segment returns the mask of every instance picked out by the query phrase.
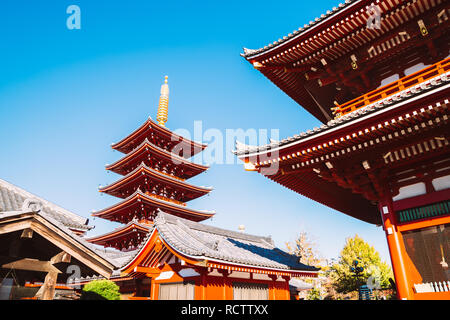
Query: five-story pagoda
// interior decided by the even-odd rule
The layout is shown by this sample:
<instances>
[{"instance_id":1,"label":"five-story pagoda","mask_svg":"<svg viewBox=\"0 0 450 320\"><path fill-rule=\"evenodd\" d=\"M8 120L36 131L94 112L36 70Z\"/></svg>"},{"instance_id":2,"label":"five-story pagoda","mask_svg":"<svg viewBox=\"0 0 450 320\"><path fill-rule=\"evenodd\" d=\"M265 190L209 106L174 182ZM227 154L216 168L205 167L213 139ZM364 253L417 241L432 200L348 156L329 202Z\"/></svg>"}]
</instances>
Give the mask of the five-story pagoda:
<instances>
[{"instance_id":1,"label":"five-story pagoda","mask_svg":"<svg viewBox=\"0 0 450 320\"><path fill-rule=\"evenodd\" d=\"M122 158L112 164L106 166L107 170L123 175L117 181L107 186L100 186L98 191L120 198L119 202L105 209L94 212L93 216L121 223L124 225L109 233L88 239L89 242L106 247L111 247L123 251L130 251L136 249L148 232L159 209L169 214L197 222L210 218L215 212L191 209L186 206L186 202L209 193L212 189L208 187L198 187L185 181L203 172L209 167L191 162L189 158L206 148L206 145L191 141L172 132L165 127L168 111L169 88L166 75L165 82L161 87L161 91L156 122L149 117L145 123L132 133L117 143L112 144L112 148L126 154Z\"/></svg>"}]
</instances>

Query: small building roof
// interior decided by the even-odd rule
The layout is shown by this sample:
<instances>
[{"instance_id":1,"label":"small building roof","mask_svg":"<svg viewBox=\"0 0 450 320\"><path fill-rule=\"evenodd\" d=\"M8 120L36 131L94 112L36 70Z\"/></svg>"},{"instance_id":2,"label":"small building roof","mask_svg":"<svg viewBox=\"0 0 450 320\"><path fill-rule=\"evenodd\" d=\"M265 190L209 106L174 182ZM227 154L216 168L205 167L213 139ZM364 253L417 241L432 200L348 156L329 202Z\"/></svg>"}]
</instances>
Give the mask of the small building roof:
<instances>
[{"instance_id":1,"label":"small building roof","mask_svg":"<svg viewBox=\"0 0 450 320\"><path fill-rule=\"evenodd\" d=\"M97 272L109 277L112 273L112 271L120 266L116 256L112 257L109 251L97 247L89 243L84 239L73 232L61 222L56 219L51 215L35 206L35 203L29 203L24 205L21 210L0 212L0 226L6 226L16 224L21 224L17 227L9 230L18 230L30 228L54 244L55 246L60 248L84 264L91 270L88 274L94 274ZM82 267L82 271L87 272L88 269ZM5 232L7 233L8 228L4 228Z\"/></svg>"},{"instance_id":2,"label":"small building roof","mask_svg":"<svg viewBox=\"0 0 450 320\"><path fill-rule=\"evenodd\" d=\"M92 226L87 226L89 219L82 217L63 208L55 204L20 188L4 180L0 179L0 212L15 211L21 211L24 206L27 208L29 204L33 203L34 204L42 209L41 211L45 212L46 216L52 217L54 219L70 229L84 232L95 227Z\"/></svg>"}]
</instances>

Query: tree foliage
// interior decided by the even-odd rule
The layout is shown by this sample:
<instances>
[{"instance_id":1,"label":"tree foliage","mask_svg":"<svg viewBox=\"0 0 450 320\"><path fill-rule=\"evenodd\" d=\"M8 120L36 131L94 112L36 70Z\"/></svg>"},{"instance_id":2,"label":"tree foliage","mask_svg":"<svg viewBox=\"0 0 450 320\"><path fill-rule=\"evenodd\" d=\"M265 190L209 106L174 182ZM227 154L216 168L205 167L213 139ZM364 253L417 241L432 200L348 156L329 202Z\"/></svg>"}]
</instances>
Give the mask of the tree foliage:
<instances>
[{"instance_id":1,"label":"tree foliage","mask_svg":"<svg viewBox=\"0 0 450 320\"><path fill-rule=\"evenodd\" d=\"M321 300L321 294L319 289L317 288L312 288L309 292L307 298L307 300Z\"/></svg>"},{"instance_id":2,"label":"tree foliage","mask_svg":"<svg viewBox=\"0 0 450 320\"><path fill-rule=\"evenodd\" d=\"M299 236L295 241L295 243L287 242L285 243L289 253L295 255L299 256L299 262L308 265L317 267L321 264L322 260L320 259L316 244L306 232L302 231Z\"/></svg>"},{"instance_id":3,"label":"tree foliage","mask_svg":"<svg viewBox=\"0 0 450 320\"><path fill-rule=\"evenodd\" d=\"M392 270L386 263L382 262L378 252L360 237L356 234L355 237L347 239L345 245L340 254L339 261L331 267L330 273L333 285L337 292L346 293L357 290L360 285L367 284L369 287L378 289L390 287L389 278L393 278ZM364 267L363 271L357 279L351 269L355 260L359 261L358 265Z\"/></svg>"},{"instance_id":4,"label":"tree foliage","mask_svg":"<svg viewBox=\"0 0 450 320\"><path fill-rule=\"evenodd\" d=\"M81 300L120 300L120 295L119 288L113 281L107 280L95 280L85 284L82 291Z\"/></svg>"}]
</instances>

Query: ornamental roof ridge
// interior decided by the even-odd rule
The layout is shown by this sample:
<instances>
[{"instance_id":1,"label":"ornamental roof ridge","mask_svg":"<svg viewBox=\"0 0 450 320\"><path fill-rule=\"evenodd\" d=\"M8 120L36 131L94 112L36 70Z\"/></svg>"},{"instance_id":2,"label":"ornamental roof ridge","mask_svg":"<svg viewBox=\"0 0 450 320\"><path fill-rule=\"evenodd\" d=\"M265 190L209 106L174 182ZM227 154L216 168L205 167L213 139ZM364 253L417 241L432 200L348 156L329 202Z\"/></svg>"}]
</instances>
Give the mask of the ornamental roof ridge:
<instances>
[{"instance_id":1,"label":"ornamental roof ridge","mask_svg":"<svg viewBox=\"0 0 450 320\"><path fill-rule=\"evenodd\" d=\"M345 2L338 5L338 7L333 7L332 10L327 10L326 14L322 14L320 17L316 17L314 21L310 21L308 24L304 24L304 26L299 28L286 36L275 41L261 48L257 49L250 49L244 48L244 53L239 54L246 59L254 56L269 50L283 44L292 39L305 33L315 26L319 23L336 15L341 12L352 4L363 0L345 0Z\"/></svg>"},{"instance_id":2,"label":"ornamental roof ridge","mask_svg":"<svg viewBox=\"0 0 450 320\"><path fill-rule=\"evenodd\" d=\"M327 124L323 124L319 127L315 127L306 131L281 140L279 142L258 146L251 146L236 140L236 149L231 151L234 155L242 156L257 152L270 150L273 148L283 146L292 142L297 142L312 137L317 134L335 128L359 118L393 105L393 104L413 98L445 85L446 83L450 81L450 71L446 72L414 86L403 90L395 94L379 100L345 115L327 122Z\"/></svg>"}]
</instances>

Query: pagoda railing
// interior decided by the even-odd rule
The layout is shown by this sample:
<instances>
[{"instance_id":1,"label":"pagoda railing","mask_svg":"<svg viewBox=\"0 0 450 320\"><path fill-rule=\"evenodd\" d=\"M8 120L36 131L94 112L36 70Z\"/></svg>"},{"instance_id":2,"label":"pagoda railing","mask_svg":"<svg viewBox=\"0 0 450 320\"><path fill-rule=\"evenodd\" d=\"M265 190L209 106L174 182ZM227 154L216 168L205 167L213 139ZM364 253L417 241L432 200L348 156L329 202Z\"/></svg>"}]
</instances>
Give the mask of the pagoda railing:
<instances>
[{"instance_id":1,"label":"pagoda railing","mask_svg":"<svg viewBox=\"0 0 450 320\"><path fill-rule=\"evenodd\" d=\"M178 180L181 181L186 181L186 179L176 176L176 175L164 172L159 169L155 168L150 165L148 167L161 174ZM139 167L139 165L133 167L127 174L131 172ZM147 166L148 165L144 163L144 165L145 165Z\"/></svg>"},{"instance_id":2,"label":"pagoda railing","mask_svg":"<svg viewBox=\"0 0 450 320\"><path fill-rule=\"evenodd\" d=\"M157 170L157 172L170 177L173 178L174 178L181 181L185 181L186 180L182 178L174 175L172 174L166 173L156 169L154 169L156 172Z\"/></svg>"},{"instance_id":3,"label":"pagoda railing","mask_svg":"<svg viewBox=\"0 0 450 320\"><path fill-rule=\"evenodd\" d=\"M173 199L171 199L167 197L159 195L153 194L155 193L146 192L145 194L148 196L161 200L168 202L169 202L182 206L186 206L186 203Z\"/></svg>"},{"instance_id":4,"label":"pagoda railing","mask_svg":"<svg viewBox=\"0 0 450 320\"><path fill-rule=\"evenodd\" d=\"M367 93L352 100L351 100L332 109L337 118L354 111L380 100L386 98L399 92L424 82L430 79L440 75L450 70L450 58L447 58L412 74L404 77L396 81Z\"/></svg>"}]
</instances>

